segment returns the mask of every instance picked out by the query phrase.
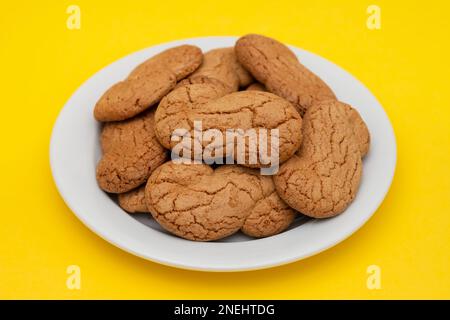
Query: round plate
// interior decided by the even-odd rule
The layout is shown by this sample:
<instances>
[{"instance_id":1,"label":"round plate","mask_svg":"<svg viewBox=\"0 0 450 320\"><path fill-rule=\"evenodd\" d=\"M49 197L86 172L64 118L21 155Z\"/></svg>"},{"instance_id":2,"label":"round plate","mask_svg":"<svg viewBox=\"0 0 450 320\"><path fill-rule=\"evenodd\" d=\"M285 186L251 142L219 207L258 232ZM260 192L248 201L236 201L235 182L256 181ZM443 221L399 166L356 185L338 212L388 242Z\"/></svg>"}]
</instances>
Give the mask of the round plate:
<instances>
[{"instance_id":1,"label":"round plate","mask_svg":"<svg viewBox=\"0 0 450 320\"><path fill-rule=\"evenodd\" d=\"M124 212L115 201L98 187L95 176L95 167L100 158L99 123L94 120L93 109L97 100L113 84L125 78L132 69L146 59L168 48L183 44L193 44L205 51L215 48L233 46L237 37L203 37L176 41L148 48L129 55L109 65L88 79L69 99L59 115L53 129L50 147L50 158L52 173L57 187L64 201L83 223L94 232L111 243L130 253L155 262L181 268L210 271L236 271L266 268L289 263L316 254L341 242L361 227L374 213L387 193L393 177L396 161L396 145L394 133L388 118L380 104L364 85L344 70L323 58L295 47L291 47L302 63L327 82L339 99L352 105L358 110L365 121L371 134L371 148L364 160L363 177L356 198L343 214L330 219L320 220L299 220L288 230L278 235L262 239L249 239L240 233L218 242L195 242L182 239L166 233L151 219L149 214L131 216Z\"/></svg>"}]
</instances>

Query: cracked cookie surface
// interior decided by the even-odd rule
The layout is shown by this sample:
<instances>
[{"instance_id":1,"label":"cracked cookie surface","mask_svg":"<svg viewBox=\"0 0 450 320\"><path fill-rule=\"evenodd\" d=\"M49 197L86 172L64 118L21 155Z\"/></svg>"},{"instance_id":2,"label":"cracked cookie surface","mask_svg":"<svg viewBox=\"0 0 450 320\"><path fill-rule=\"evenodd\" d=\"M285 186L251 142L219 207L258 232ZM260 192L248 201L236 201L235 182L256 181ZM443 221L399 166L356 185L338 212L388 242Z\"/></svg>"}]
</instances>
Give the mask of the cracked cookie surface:
<instances>
[{"instance_id":1,"label":"cracked cookie surface","mask_svg":"<svg viewBox=\"0 0 450 320\"><path fill-rule=\"evenodd\" d=\"M340 104L345 111L349 122L352 127L354 135L359 145L360 153L363 158L368 152L370 147L370 134L367 126L362 118L356 109L347 104L337 101L336 104Z\"/></svg>"},{"instance_id":2,"label":"cracked cookie surface","mask_svg":"<svg viewBox=\"0 0 450 320\"><path fill-rule=\"evenodd\" d=\"M300 63L294 53L285 45L273 39L261 35L252 34L241 37L235 45L235 51L239 62L260 82L265 85L268 91L278 95L286 99L292 103L302 116L310 106L316 102L329 99L335 99L335 95L325 82L312 72Z\"/></svg>"},{"instance_id":3,"label":"cracked cookie surface","mask_svg":"<svg viewBox=\"0 0 450 320\"><path fill-rule=\"evenodd\" d=\"M147 206L152 215L160 225L173 234L187 239L199 241L208 241L217 240L228 236L238 231L243 225L253 208L273 190L271 178L258 175L254 170L238 166L222 166L214 170L206 164L179 164L172 162L167 162L156 169L148 180L146 188L146 196ZM265 226L257 219L252 225Z\"/></svg>"},{"instance_id":4,"label":"cracked cookie surface","mask_svg":"<svg viewBox=\"0 0 450 320\"><path fill-rule=\"evenodd\" d=\"M251 174L257 178L256 185L261 189L262 197L258 199L246 218L240 230L245 234L252 237L259 238L271 236L282 232L287 229L294 220L297 215L297 212L286 204L279 196L276 191L272 177L260 175L258 170L246 168L243 168L247 174Z\"/></svg>"},{"instance_id":5,"label":"cracked cookie surface","mask_svg":"<svg viewBox=\"0 0 450 320\"><path fill-rule=\"evenodd\" d=\"M280 167L279 173L273 177L277 191L281 198L293 208L306 215L316 218L324 218L334 216L344 211L353 200L358 189L362 172L361 155L358 142L355 137L351 126L348 121L347 109L337 101L328 100L314 105L308 109L303 119L303 144L297 153Z\"/></svg>"},{"instance_id":6,"label":"cracked cookie surface","mask_svg":"<svg viewBox=\"0 0 450 320\"><path fill-rule=\"evenodd\" d=\"M174 89L175 90L181 87L196 84L196 85L203 84L205 85L205 90L211 90L207 88L210 87L215 87L215 90L220 90L220 92L222 92L222 96L223 95L234 92L230 87L226 85L221 81L217 79L202 75L197 75L196 77L190 78L190 77L182 80L178 82Z\"/></svg>"},{"instance_id":7,"label":"cracked cookie surface","mask_svg":"<svg viewBox=\"0 0 450 320\"><path fill-rule=\"evenodd\" d=\"M96 173L97 182L102 189L111 193L121 193L126 192L139 186L144 183L155 168L166 160L167 156L167 152L158 141L155 135L154 128L154 113L152 109L129 120L118 122L110 122L105 124L102 130L101 137L101 144L103 155L97 166Z\"/></svg>"},{"instance_id":8,"label":"cracked cookie surface","mask_svg":"<svg viewBox=\"0 0 450 320\"><path fill-rule=\"evenodd\" d=\"M118 194L118 202L120 207L129 213L144 213L148 212L147 205L145 199L145 184L142 186L124 193Z\"/></svg>"},{"instance_id":9,"label":"cracked cookie surface","mask_svg":"<svg viewBox=\"0 0 450 320\"><path fill-rule=\"evenodd\" d=\"M190 132L194 138L194 121L201 121L203 131L211 129L219 130L224 136L223 141L216 142L215 149L220 155L229 155L232 150L235 161L239 156L246 161L240 164L258 167L263 165L259 162L251 164L249 159L254 158L259 152L260 147L264 147L268 150L272 150L270 130L267 134L268 138L265 146L260 146L256 138L256 150L251 150L248 139L244 139L244 145L243 155L236 152L237 144L235 139L226 140L226 130L231 129L241 129L245 131L253 128L258 136L262 130L279 129L279 162L281 163L291 157L299 147L301 143L301 127L302 121L295 109L289 102L271 93L254 91L241 91L225 95L223 91L218 90L213 84L208 87L204 84L192 84L175 89L163 99L157 109L155 118L156 124L156 134L162 145L170 150L179 142L170 140L175 129L184 129ZM211 142L205 139L201 142L204 149Z\"/></svg>"},{"instance_id":10,"label":"cracked cookie surface","mask_svg":"<svg viewBox=\"0 0 450 320\"><path fill-rule=\"evenodd\" d=\"M124 120L132 117L155 105L171 90L175 87L177 81L185 77L197 69L201 63L203 56L199 48L192 46L183 45L169 49L149 59L134 69L126 79L117 83L107 90L101 97L96 104L94 110L94 117L99 121L103 122Z\"/></svg>"},{"instance_id":11,"label":"cracked cookie surface","mask_svg":"<svg viewBox=\"0 0 450 320\"><path fill-rule=\"evenodd\" d=\"M258 178L258 186L262 191L262 198L257 200L244 222L240 230L245 234L252 237L258 238L271 236L279 233L287 229L294 220L297 213L284 202L276 193L275 186L271 177L267 176L261 176L257 170L251 169L236 169L240 172L244 172L252 175ZM145 185L124 193L118 194L118 201L121 208L130 213L145 213L149 212L146 202L145 195Z\"/></svg>"},{"instance_id":12,"label":"cracked cookie surface","mask_svg":"<svg viewBox=\"0 0 450 320\"><path fill-rule=\"evenodd\" d=\"M193 79L200 77L209 77L220 81L229 87L231 91L237 91L239 87L246 86L252 82L253 82L253 77L240 65L235 55L234 50L231 46L230 48L220 48L211 50L205 53L202 65L189 77Z\"/></svg>"},{"instance_id":13,"label":"cracked cookie surface","mask_svg":"<svg viewBox=\"0 0 450 320\"><path fill-rule=\"evenodd\" d=\"M163 65L174 73L178 82L192 73L202 64L203 58L203 54L200 48L192 45L181 45L166 50L145 61L139 65L130 73L129 78L138 77L142 74L147 74L153 67Z\"/></svg>"}]
</instances>

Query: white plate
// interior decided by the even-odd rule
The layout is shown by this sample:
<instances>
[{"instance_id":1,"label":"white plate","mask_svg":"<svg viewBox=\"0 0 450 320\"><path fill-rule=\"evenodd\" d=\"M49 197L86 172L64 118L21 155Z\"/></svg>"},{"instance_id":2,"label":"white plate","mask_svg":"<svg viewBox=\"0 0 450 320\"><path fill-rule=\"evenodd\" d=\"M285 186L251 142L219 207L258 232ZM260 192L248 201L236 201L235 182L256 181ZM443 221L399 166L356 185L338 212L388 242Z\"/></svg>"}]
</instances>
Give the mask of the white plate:
<instances>
[{"instance_id":1,"label":"white plate","mask_svg":"<svg viewBox=\"0 0 450 320\"><path fill-rule=\"evenodd\" d=\"M316 55L303 50L291 47L303 63L328 83L339 99L352 105L358 110L367 124L371 134L371 150L365 158L361 185L355 200L343 214L331 219L321 220L299 221L290 230L269 238L254 240L238 234L220 242L195 242L181 239L166 233L147 215L139 215L135 218L122 211L111 197L98 188L95 177L95 166L100 157L99 134L99 124L93 119L93 109L96 102L106 89L126 76L136 65L163 50L181 44L195 44L205 51L213 48L233 46L237 37L205 37L176 41L152 47L129 55L109 65L88 79L71 97L62 110L54 126L50 146L50 158L52 173L58 189L65 202L83 223L104 239L126 251L152 261L181 268L210 271L235 271L267 268L292 262L316 254L341 242L361 227L374 213L387 193L393 177L396 161L396 145L394 133L388 118L380 104L367 88L351 75L336 65Z\"/></svg>"}]
</instances>

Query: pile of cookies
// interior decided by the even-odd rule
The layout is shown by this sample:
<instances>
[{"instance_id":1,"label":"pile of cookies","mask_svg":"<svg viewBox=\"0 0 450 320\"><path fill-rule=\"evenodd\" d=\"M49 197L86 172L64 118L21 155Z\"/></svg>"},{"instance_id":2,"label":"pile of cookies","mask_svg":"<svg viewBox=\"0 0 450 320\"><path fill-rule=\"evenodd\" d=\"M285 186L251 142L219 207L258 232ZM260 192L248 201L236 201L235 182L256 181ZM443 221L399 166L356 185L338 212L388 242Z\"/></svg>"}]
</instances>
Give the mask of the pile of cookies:
<instances>
[{"instance_id":1,"label":"pile of cookies","mask_svg":"<svg viewBox=\"0 0 450 320\"><path fill-rule=\"evenodd\" d=\"M342 213L356 196L362 172L362 158L368 153L370 138L368 129L357 111L349 105L339 101L326 83L300 63L294 53L284 44L265 36L251 34L239 38L234 47L215 49L205 53L195 46L183 45L169 49L149 59L131 71L128 77L107 90L95 105L94 117L103 124L101 135L102 157L97 166L96 175L99 187L109 193L118 194L118 204L128 213L149 212L163 228L176 235L190 240L203 241L217 240L231 235L239 231L256 238L274 235L287 229L297 216L301 214L314 218L328 218ZM181 128L188 132L194 131L194 121L201 121L204 128L224 132L230 128L277 130L279 169L274 175L262 175L259 169L265 166L263 162L217 165L212 166L205 163L185 163L169 159L175 142L171 139L173 131ZM245 144L244 159L248 159L251 150ZM222 140L219 145L225 149L227 142Z\"/></svg>"}]
</instances>

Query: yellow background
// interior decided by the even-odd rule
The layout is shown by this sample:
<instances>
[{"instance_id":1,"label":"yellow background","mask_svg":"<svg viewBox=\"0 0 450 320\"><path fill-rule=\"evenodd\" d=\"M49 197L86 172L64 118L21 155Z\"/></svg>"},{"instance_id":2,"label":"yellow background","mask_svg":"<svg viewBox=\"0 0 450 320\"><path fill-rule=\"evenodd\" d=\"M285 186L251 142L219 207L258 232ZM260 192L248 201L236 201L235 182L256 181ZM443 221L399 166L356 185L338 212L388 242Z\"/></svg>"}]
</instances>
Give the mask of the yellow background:
<instances>
[{"instance_id":1,"label":"yellow background","mask_svg":"<svg viewBox=\"0 0 450 320\"><path fill-rule=\"evenodd\" d=\"M0 234L0 298L309 298L450 298L450 170L449 34L450 6L443 1L283 1L225 1L221 4L195 1L94 1L90 0L42 1L5 1L0 4L1 139ZM178 270L146 261L115 248L91 232L73 215L60 198L52 180L49 165L49 142L52 126L60 110L73 91L99 69L131 52L163 42L190 37L213 35L241 35L249 32L262 33L321 55L343 67L362 81L379 99L393 123L398 143L398 165L392 188L383 204L371 220L352 237L324 253L296 263L268 270L229 274L217 274ZM66 288L66 267L72 264L81 266L82 289L71 291ZM373 264L380 265L382 273L382 290L368 290L366 268ZM366 28L367 6L375 3L381 7L381 30L370 30ZM66 9L71 3L81 7L81 30L66 29Z\"/></svg>"}]
</instances>

